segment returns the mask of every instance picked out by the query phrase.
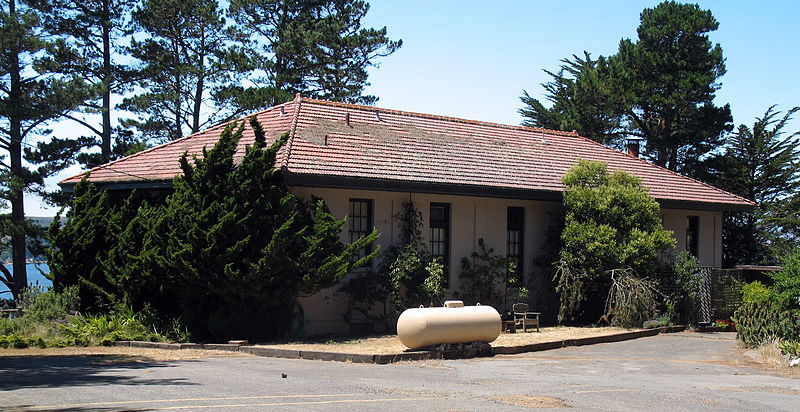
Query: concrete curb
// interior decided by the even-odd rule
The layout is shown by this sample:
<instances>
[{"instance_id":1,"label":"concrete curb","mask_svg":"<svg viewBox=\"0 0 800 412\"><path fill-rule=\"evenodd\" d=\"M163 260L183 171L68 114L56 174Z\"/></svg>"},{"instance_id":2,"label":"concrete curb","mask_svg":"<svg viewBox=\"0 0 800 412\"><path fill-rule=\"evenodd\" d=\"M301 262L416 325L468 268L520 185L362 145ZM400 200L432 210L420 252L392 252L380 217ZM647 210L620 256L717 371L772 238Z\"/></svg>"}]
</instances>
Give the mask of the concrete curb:
<instances>
[{"instance_id":1,"label":"concrete curb","mask_svg":"<svg viewBox=\"0 0 800 412\"><path fill-rule=\"evenodd\" d=\"M237 351L258 356L280 358L379 364L387 364L405 361L416 361L438 359L464 359L542 351L562 348L570 346L580 346L623 341L653 336L663 333L672 333L684 331L686 326L679 325L639 331L625 332L601 336L538 343L518 346L474 347L446 350L427 350L413 351L391 354L378 354L374 355L366 354L298 350L257 346L230 344L165 343L157 342L122 341L115 342L115 346L168 349L174 350L187 349L220 350L225 351Z\"/></svg>"}]
</instances>

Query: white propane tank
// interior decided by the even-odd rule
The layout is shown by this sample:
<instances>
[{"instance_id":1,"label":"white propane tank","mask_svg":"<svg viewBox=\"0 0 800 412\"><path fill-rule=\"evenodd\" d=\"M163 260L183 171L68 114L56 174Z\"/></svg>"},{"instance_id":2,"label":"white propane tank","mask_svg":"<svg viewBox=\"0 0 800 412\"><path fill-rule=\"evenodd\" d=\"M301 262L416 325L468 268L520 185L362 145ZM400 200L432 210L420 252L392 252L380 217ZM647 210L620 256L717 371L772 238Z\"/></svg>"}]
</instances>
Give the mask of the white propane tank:
<instances>
[{"instance_id":1,"label":"white propane tank","mask_svg":"<svg viewBox=\"0 0 800 412\"><path fill-rule=\"evenodd\" d=\"M498 312L491 306L460 306L451 304L450 307L414 308L405 310L397 320L397 331L400 341L409 348L414 349L445 343L454 344L458 343L481 342L489 343L495 340L501 332L501 318Z\"/></svg>"}]
</instances>

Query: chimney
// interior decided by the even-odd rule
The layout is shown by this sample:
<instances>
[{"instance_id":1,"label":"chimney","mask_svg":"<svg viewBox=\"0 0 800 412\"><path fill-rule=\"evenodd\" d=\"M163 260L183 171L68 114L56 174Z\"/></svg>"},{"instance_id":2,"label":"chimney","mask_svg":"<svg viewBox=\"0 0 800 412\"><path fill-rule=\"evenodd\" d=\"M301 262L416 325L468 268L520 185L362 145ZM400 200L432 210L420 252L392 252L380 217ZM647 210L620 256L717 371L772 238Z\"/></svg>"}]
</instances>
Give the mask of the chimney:
<instances>
[{"instance_id":1,"label":"chimney","mask_svg":"<svg viewBox=\"0 0 800 412\"><path fill-rule=\"evenodd\" d=\"M639 157L640 153L640 140L642 139L636 138L630 138L626 140L626 144L627 154L634 157Z\"/></svg>"}]
</instances>

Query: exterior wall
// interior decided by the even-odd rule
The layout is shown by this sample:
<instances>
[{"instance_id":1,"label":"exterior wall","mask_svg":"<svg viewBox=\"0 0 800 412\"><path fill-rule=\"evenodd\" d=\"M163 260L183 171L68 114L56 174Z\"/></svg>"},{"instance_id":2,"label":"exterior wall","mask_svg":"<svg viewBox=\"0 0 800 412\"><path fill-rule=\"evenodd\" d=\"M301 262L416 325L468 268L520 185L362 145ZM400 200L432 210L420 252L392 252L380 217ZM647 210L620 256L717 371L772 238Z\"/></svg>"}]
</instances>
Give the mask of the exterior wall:
<instances>
[{"instance_id":1,"label":"exterior wall","mask_svg":"<svg viewBox=\"0 0 800 412\"><path fill-rule=\"evenodd\" d=\"M719 212L667 209L662 209L662 217L665 229L672 231L677 240L676 247L676 251L680 251L687 250L686 239L686 232L688 228L688 216L696 216L699 218L698 245L698 265L703 266L714 267L718 268L722 266L722 221L723 213Z\"/></svg>"},{"instance_id":2,"label":"exterior wall","mask_svg":"<svg viewBox=\"0 0 800 412\"><path fill-rule=\"evenodd\" d=\"M423 218L422 236L425 243L429 242L430 230L428 225L431 202L450 204L450 248L449 288L446 292L446 298L451 298L460 287L459 277L462 257L467 257L478 249L478 239L483 238L487 247L494 249L497 254L506 254L507 218L507 207L525 207L523 272L525 283L529 290L531 310L542 311L545 320L554 320L557 313L558 303L549 272L545 274L540 267L535 267L532 261L542 255L548 230L554 223L560 212L561 204L556 202L397 192L299 187L293 187L293 192L302 198L310 199L312 195L323 198L334 215L339 218L345 218L349 213L349 199L371 199L373 203L373 224L381 234L377 243L386 248L399 242L400 233L393 216L400 211L403 203L411 200L415 202ZM677 240L676 250L686 250L686 230L688 226L688 216L699 216L698 259L701 266L721 267L721 230L722 212L663 209L662 216L665 228L673 232ZM299 299L304 309L309 334L339 334L348 332L349 326L343 319L347 297L335 293L339 286L334 286L309 297ZM346 224L341 237L343 242L349 242L349 235Z\"/></svg>"},{"instance_id":3,"label":"exterior wall","mask_svg":"<svg viewBox=\"0 0 800 412\"><path fill-rule=\"evenodd\" d=\"M450 249L449 286L445 297L450 299L461 286L459 277L462 257L468 257L478 249L478 239L483 238L487 248L493 248L497 254L505 255L507 248L507 207L525 207L524 232L524 261L523 266L525 281L531 292L532 310L543 310L553 304L552 284L533 266L532 260L541 254L548 228L558 214L560 206L557 202L534 201L413 193L298 187L293 187L293 193L308 200L312 195L324 198L333 215L342 219L349 213L349 199L373 199L373 224L380 233L379 243L383 249L399 242L400 234L392 217L401 210L402 204L410 200L414 201L423 218L422 238L425 243L429 242L430 230L428 226L431 202L450 204ZM337 286L322 291L311 297L301 299L308 325L308 333L313 334L340 333L349 330L341 318L346 304L344 296L334 294ZM340 238L345 242L349 241L346 225Z\"/></svg>"}]
</instances>

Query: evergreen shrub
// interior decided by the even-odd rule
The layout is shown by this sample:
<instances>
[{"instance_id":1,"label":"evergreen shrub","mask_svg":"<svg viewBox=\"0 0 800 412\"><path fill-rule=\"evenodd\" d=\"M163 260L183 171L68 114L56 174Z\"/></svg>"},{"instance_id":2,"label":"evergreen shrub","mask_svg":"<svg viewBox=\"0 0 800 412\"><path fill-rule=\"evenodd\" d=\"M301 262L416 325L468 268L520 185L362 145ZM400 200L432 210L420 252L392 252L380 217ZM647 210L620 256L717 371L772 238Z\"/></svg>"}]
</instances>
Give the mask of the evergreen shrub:
<instances>
[{"instance_id":1,"label":"evergreen shrub","mask_svg":"<svg viewBox=\"0 0 800 412\"><path fill-rule=\"evenodd\" d=\"M746 302L735 312L733 320L736 324L739 339L748 347L756 347L771 339L790 340L800 340L800 308L790 308L773 298L765 301Z\"/></svg>"}]
</instances>

